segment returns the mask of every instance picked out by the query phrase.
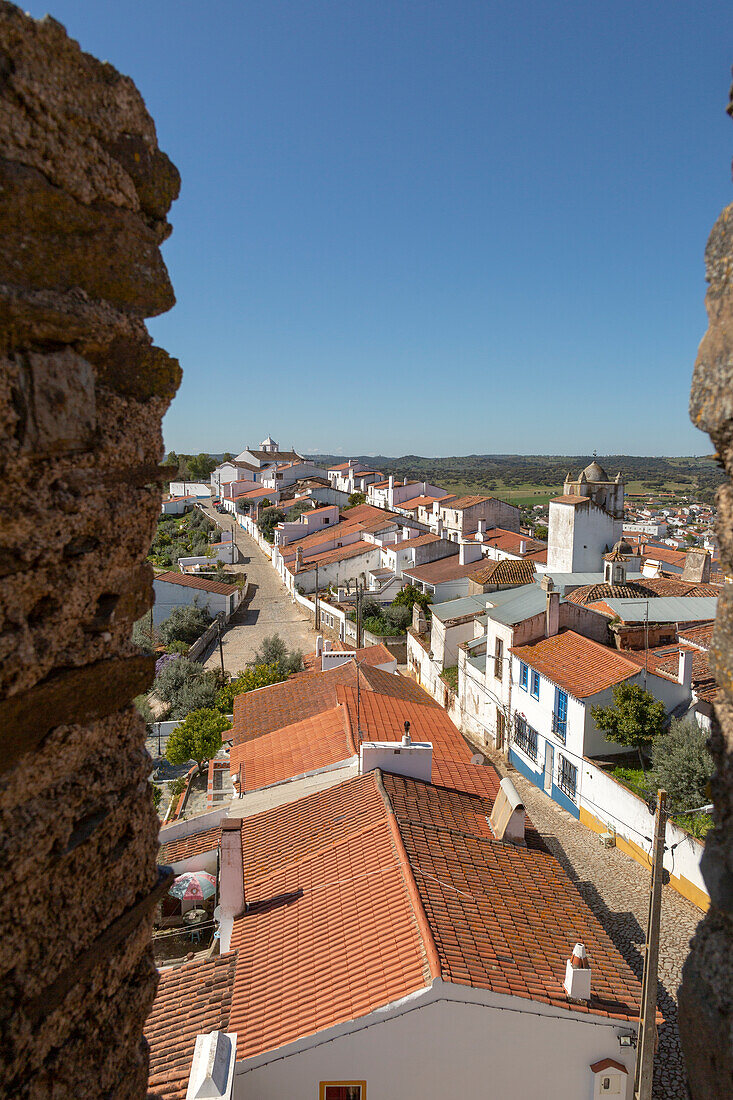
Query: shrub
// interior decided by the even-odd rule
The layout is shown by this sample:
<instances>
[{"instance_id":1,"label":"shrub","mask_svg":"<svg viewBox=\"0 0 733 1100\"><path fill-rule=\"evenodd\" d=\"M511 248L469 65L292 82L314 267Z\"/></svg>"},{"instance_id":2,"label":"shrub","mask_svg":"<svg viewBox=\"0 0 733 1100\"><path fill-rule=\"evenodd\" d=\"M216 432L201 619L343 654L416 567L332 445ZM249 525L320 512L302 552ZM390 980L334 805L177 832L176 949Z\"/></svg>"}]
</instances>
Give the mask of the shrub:
<instances>
[{"instance_id":1,"label":"shrub","mask_svg":"<svg viewBox=\"0 0 733 1100\"><path fill-rule=\"evenodd\" d=\"M349 495L348 502L348 509L366 503L366 494L360 491L357 491Z\"/></svg>"},{"instance_id":2,"label":"shrub","mask_svg":"<svg viewBox=\"0 0 733 1100\"><path fill-rule=\"evenodd\" d=\"M133 644L144 652L150 654L154 653L154 648L158 641L157 632L150 625L150 615L147 614L133 624L132 639Z\"/></svg>"},{"instance_id":3,"label":"shrub","mask_svg":"<svg viewBox=\"0 0 733 1100\"><path fill-rule=\"evenodd\" d=\"M154 808L157 812L159 809L162 797L162 789L156 784L152 782L150 783L151 789L151 794Z\"/></svg>"},{"instance_id":4,"label":"shrub","mask_svg":"<svg viewBox=\"0 0 733 1100\"><path fill-rule=\"evenodd\" d=\"M201 679L188 682L180 690L173 701L169 715L171 719L185 718L191 711L204 708L213 708L216 704L216 696L217 688L215 676L210 673L204 673Z\"/></svg>"},{"instance_id":5,"label":"shrub","mask_svg":"<svg viewBox=\"0 0 733 1100\"><path fill-rule=\"evenodd\" d=\"M401 589L392 602L392 607L405 607L409 609L411 618L413 606L416 602L423 610L427 610L432 600L430 596L426 593L421 592L415 584L407 584Z\"/></svg>"},{"instance_id":6,"label":"shrub","mask_svg":"<svg viewBox=\"0 0 733 1100\"><path fill-rule=\"evenodd\" d=\"M281 509L269 507L265 509L261 514L257 522L258 527L263 536L269 543L273 543L274 539L274 527L285 520L285 514Z\"/></svg>"},{"instance_id":7,"label":"shrub","mask_svg":"<svg viewBox=\"0 0 733 1100\"><path fill-rule=\"evenodd\" d=\"M681 721L673 719L669 731L656 737L653 744L653 764L651 775L654 785L667 791L672 811L695 808L709 801L707 789L713 770L713 761L707 746L707 735L694 720Z\"/></svg>"},{"instance_id":8,"label":"shrub","mask_svg":"<svg viewBox=\"0 0 733 1100\"><path fill-rule=\"evenodd\" d=\"M174 718L185 717L191 710L214 706L218 679L214 673L206 672L202 666L182 656L171 660L162 667L155 680L153 690L160 699L171 704L169 717Z\"/></svg>"},{"instance_id":9,"label":"shrub","mask_svg":"<svg viewBox=\"0 0 733 1100\"><path fill-rule=\"evenodd\" d=\"M303 665L302 653L298 651L289 651L285 642L277 633L265 637L260 648L256 653L250 665L257 666L274 666L283 673L283 678L302 669Z\"/></svg>"},{"instance_id":10,"label":"shrub","mask_svg":"<svg viewBox=\"0 0 733 1100\"><path fill-rule=\"evenodd\" d=\"M194 605L174 608L159 628L160 638L166 646L175 641L185 642L189 645L193 644L212 622L212 617L206 609Z\"/></svg>"},{"instance_id":11,"label":"shrub","mask_svg":"<svg viewBox=\"0 0 733 1100\"><path fill-rule=\"evenodd\" d=\"M172 764L183 764L192 759L197 763L199 776L203 773L203 764L218 752L222 744L222 733L231 728L231 723L217 710L210 708L202 708L191 711L185 719L169 736L166 748L166 757Z\"/></svg>"}]
</instances>

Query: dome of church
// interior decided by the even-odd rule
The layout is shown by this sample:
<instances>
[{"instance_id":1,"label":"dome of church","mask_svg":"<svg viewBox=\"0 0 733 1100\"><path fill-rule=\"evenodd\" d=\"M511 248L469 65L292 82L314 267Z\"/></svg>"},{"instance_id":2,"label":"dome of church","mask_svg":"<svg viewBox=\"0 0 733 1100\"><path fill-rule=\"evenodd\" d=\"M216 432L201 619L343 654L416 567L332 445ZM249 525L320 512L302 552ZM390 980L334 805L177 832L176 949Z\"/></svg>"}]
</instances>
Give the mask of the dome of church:
<instances>
[{"instance_id":1,"label":"dome of church","mask_svg":"<svg viewBox=\"0 0 733 1100\"><path fill-rule=\"evenodd\" d=\"M595 460L587 466L583 472L589 482L605 482L609 481L608 475L598 462Z\"/></svg>"},{"instance_id":2,"label":"dome of church","mask_svg":"<svg viewBox=\"0 0 733 1100\"><path fill-rule=\"evenodd\" d=\"M613 550L614 552L625 555L629 555L633 554L633 548L626 540L621 539L614 545Z\"/></svg>"}]
</instances>

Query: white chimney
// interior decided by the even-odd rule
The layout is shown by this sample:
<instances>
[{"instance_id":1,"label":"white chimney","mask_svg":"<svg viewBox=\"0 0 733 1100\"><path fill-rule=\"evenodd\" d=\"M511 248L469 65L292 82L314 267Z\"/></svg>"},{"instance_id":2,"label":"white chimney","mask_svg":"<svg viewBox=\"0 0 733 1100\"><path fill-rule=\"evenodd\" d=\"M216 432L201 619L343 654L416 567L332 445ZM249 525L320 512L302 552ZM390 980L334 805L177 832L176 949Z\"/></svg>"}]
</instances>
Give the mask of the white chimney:
<instances>
[{"instance_id":1,"label":"white chimney","mask_svg":"<svg viewBox=\"0 0 733 1100\"><path fill-rule=\"evenodd\" d=\"M407 727L401 741L388 741L382 742L362 741L360 748L360 758L359 773L363 775L378 768L384 772L408 777L426 782L431 783L433 746L431 742L412 742L409 731L409 723L405 723Z\"/></svg>"},{"instance_id":2,"label":"white chimney","mask_svg":"<svg viewBox=\"0 0 733 1100\"><path fill-rule=\"evenodd\" d=\"M692 678L693 653L687 650L679 650L678 681L687 691L691 691Z\"/></svg>"},{"instance_id":3,"label":"white chimney","mask_svg":"<svg viewBox=\"0 0 733 1100\"><path fill-rule=\"evenodd\" d=\"M523 539L520 542L519 552L522 554L526 553L527 547L527 541Z\"/></svg>"},{"instance_id":4,"label":"white chimney","mask_svg":"<svg viewBox=\"0 0 733 1100\"><path fill-rule=\"evenodd\" d=\"M578 1001L589 1001L591 994L591 979L592 971L589 964L584 944L576 943L571 956L566 963L566 970L564 988L571 1000Z\"/></svg>"},{"instance_id":5,"label":"white chimney","mask_svg":"<svg viewBox=\"0 0 733 1100\"><path fill-rule=\"evenodd\" d=\"M436 532L438 536L443 537L443 522L442 517L438 517L436 524Z\"/></svg>"},{"instance_id":6,"label":"white chimney","mask_svg":"<svg viewBox=\"0 0 733 1100\"><path fill-rule=\"evenodd\" d=\"M505 777L500 783L500 788L494 803L489 821L489 825L497 839L523 843L524 839L526 812L520 796L511 780Z\"/></svg>"},{"instance_id":7,"label":"white chimney","mask_svg":"<svg viewBox=\"0 0 733 1100\"><path fill-rule=\"evenodd\" d=\"M323 651L323 636L319 634L316 638L316 647L315 652L317 658L320 657Z\"/></svg>"},{"instance_id":8,"label":"white chimney","mask_svg":"<svg viewBox=\"0 0 733 1100\"><path fill-rule=\"evenodd\" d=\"M461 543L459 546L459 565L465 565L477 561L481 558L482 554L480 545L475 543Z\"/></svg>"},{"instance_id":9,"label":"white chimney","mask_svg":"<svg viewBox=\"0 0 733 1100\"><path fill-rule=\"evenodd\" d=\"M477 530L480 535L483 535L485 528L485 520L480 518L477 522Z\"/></svg>"},{"instance_id":10,"label":"white chimney","mask_svg":"<svg viewBox=\"0 0 733 1100\"><path fill-rule=\"evenodd\" d=\"M388 480L388 489L391 494L394 488L395 480L394 475L389 475Z\"/></svg>"},{"instance_id":11,"label":"white chimney","mask_svg":"<svg viewBox=\"0 0 733 1100\"><path fill-rule=\"evenodd\" d=\"M302 547L298 546L296 549L294 567L294 573L297 574L302 567L303 553Z\"/></svg>"},{"instance_id":12,"label":"white chimney","mask_svg":"<svg viewBox=\"0 0 733 1100\"><path fill-rule=\"evenodd\" d=\"M243 870L243 859L241 833L242 818L233 819L225 818L222 823L220 851L219 900L222 918L234 918L242 915L246 910Z\"/></svg>"},{"instance_id":13,"label":"white chimney","mask_svg":"<svg viewBox=\"0 0 733 1100\"><path fill-rule=\"evenodd\" d=\"M236 1052L237 1034L215 1031L208 1034L197 1035L185 1100L230 1100L236 1062Z\"/></svg>"}]
</instances>

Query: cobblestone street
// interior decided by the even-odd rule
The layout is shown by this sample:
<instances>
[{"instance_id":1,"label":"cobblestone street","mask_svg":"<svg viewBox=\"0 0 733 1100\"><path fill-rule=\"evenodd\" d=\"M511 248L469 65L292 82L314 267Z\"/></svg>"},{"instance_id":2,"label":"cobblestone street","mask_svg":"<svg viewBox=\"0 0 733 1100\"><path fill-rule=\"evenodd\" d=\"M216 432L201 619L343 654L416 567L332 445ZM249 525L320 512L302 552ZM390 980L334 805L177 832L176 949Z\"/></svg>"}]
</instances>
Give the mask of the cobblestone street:
<instances>
[{"instance_id":1,"label":"cobblestone street","mask_svg":"<svg viewBox=\"0 0 733 1100\"><path fill-rule=\"evenodd\" d=\"M616 849L602 849L597 837L519 773L500 755L477 745L502 774L509 774L525 804L528 814L552 853L559 859L589 905L641 981L643 968L643 949L648 910L650 875L646 869ZM659 1030L659 1043L655 1061L654 1100L688 1100L685 1069L679 1039L676 1001L682 966L688 952L689 942L702 915L701 911L671 888L664 887L661 919L658 1005L666 1020Z\"/></svg>"}]
</instances>

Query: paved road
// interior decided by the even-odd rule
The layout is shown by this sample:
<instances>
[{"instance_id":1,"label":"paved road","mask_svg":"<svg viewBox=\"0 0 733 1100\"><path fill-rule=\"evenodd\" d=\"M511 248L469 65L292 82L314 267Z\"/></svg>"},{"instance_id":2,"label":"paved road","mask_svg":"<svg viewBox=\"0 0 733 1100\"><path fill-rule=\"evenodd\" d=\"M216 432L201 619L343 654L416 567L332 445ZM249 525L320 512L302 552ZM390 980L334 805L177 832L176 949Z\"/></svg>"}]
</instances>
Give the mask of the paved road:
<instances>
[{"instance_id":1,"label":"paved road","mask_svg":"<svg viewBox=\"0 0 733 1100\"><path fill-rule=\"evenodd\" d=\"M305 654L314 651L316 636L309 619L293 601L266 556L246 532L241 529L229 515L220 515L206 507L207 514L224 530L233 530L235 540L240 552L240 563L236 568L247 572L249 588L246 604L235 613L223 638L224 666L229 673L236 674L251 660L266 636L276 633L280 635L291 650L298 649ZM205 667L221 667L218 646L207 659Z\"/></svg>"},{"instance_id":2,"label":"paved road","mask_svg":"<svg viewBox=\"0 0 733 1100\"><path fill-rule=\"evenodd\" d=\"M481 748L503 774L509 774L524 802L529 815L551 852L559 859L590 907L640 980L643 969L643 949L648 912L650 874L646 869L616 849L603 849L596 836L509 765L502 756ZM658 1005L666 1020L660 1027L653 1093L655 1100L688 1100L685 1069L679 1039L676 998L681 979L681 969L689 949L689 942L702 915L699 910L670 887L664 887L661 924Z\"/></svg>"}]
</instances>

